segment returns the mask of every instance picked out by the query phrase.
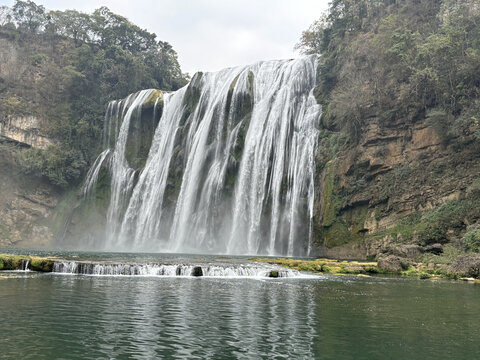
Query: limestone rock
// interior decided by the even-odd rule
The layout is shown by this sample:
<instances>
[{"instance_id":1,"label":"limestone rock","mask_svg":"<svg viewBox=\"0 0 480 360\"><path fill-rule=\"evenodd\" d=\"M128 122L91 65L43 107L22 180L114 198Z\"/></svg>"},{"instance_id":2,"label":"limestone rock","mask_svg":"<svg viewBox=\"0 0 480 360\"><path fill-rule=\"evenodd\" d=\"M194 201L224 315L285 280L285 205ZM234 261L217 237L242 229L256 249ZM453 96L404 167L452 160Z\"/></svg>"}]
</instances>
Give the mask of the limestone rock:
<instances>
[{"instance_id":1,"label":"limestone rock","mask_svg":"<svg viewBox=\"0 0 480 360\"><path fill-rule=\"evenodd\" d=\"M392 273L397 273L408 268L408 263L406 260L394 255L388 255L390 256L379 258L378 261L378 268L385 271Z\"/></svg>"},{"instance_id":2,"label":"limestone rock","mask_svg":"<svg viewBox=\"0 0 480 360\"><path fill-rule=\"evenodd\" d=\"M457 257L457 258L448 270L449 273L458 276L465 277L469 277L480 278L480 254L469 254L467 255L461 255Z\"/></svg>"}]
</instances>

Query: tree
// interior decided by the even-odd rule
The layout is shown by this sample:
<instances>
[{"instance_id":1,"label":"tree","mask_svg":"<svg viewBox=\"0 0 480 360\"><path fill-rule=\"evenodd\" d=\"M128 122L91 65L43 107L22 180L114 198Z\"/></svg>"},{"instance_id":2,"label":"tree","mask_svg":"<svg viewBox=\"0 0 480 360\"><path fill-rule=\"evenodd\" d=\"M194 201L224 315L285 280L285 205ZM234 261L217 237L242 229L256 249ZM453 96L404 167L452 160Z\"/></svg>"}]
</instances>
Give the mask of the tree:
<instances>
[{"instance_id":1,"label":"tree","mask_svg":"<svg viewBox=\"0 0 480 360\"><path fill-rule=\"evenodd\" d=\"M54 24L55 32L60 35L73 39L76 48L82 44L90 42L93 35L91 18L86 14L73 10L67 10L65 11L50 11L49 14L51 20L51 24Z\"/></svg>"},{"instance_id":2,"label":"tree","mask_svg":"<svg viewBox=\"0 0 480 360\"><path fill-rule=\"evenodd\" d=\"M35 33L39 30L46 24L47 20L45 9L42 5L36 5L33 1L27 0L25 1L17 0L12 8L13 16L19 27L28 30L33 33Z\"/></svg>"},{"instance_id":3,"label":"tree","mask_svg":"<svg viewBox=\"0 0 480 360\"><path fill-rule=\"evenodd\" d=\"M0 26L3 26L11 22L13 18L12 10L7 6L3 5L1 6L0 7Z\"/></svg>"}]
</instances>

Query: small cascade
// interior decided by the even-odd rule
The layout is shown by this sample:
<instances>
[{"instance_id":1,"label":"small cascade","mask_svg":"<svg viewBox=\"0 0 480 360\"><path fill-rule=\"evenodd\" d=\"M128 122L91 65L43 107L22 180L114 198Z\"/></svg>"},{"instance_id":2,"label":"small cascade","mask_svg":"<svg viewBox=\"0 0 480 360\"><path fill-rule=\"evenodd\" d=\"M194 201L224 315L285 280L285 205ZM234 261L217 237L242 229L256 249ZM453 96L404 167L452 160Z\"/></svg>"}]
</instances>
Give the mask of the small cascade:
<instances>
[{"instance_id":1,"label":"small cascade","mask_svg":"<svg viewBox=\"0 0 480 360\"><path fill-rule=\"evenodd\" d=\"M99 240L99 250L183 253L254 254L300 256L309 255L312 247L315 187L315 156L319 132L317 128L322 110L312 93L316 83L317 57L310 56L298 59L260 62L252 65L225 69L214 73L197 73L188 85L174 92L152 100L153 90L145 90L131 95L123 100L110 103L106 112L103 138L104 150L99 156L88 173L83 190L85 196L93 190L101 168L108 163L111 181L110 202L107 215L106 236ZM147 155L135 167L127 158L130 151L127 145L128 138L142 115L142 108L146 102L153 104L153 117L159 116ZM157 105L161 102L162 111L157 113Z\"/></svg>"},{"instance_id":2,"label":"small cascade","mask_svg":"<svg viewBox=\"0 0 480 360\"><path fill-rule=\"evenodd\" d=\"M30 259L22 259L21 262L21 270L24 271L30 271L29 269Z\"/></svg>"},{"instance_id":3,"label":"small cascade","mask_svg":"<svg viewBox=\"0 0 480 360\"><path fill-rule=\"evenodd\" d=\"M108 263L79 262L75 261L58 261L54 263L52 272L56 273L85 275L106 276L160 276L173 277L177 276L186 277L243 277L256 278L279 277L283 278L301 276L298 272L294 270L266 266L248 265L227 265L199 264L134 264L120 263L116 264ZM272 277L272 269L274 273Z\"/></svg>"},{"instance_id":4,"label":"small cascade","mask_svg":"<svg viewBox=\"0 0 480 360\"><path fill-rule=\"evenodd\" d=\"M97 182L99 173L107 158L111 154L111 149L105 149L97 158L92 166L87 173L85 181L81 191L81 193L84 197L88 195L93 195L95 186Z\"/></svg>"}]
</instances>

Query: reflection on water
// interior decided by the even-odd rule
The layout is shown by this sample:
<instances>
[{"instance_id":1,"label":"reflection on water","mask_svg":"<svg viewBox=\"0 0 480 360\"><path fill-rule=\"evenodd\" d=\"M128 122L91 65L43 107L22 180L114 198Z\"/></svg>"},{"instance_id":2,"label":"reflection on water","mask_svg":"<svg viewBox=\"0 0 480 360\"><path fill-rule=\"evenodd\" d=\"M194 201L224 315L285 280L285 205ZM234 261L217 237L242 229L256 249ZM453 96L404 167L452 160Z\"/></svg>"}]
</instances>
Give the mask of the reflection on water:
<instances>
[{"instance_id":1,"label":"reflection on water","mask_svg":"<svg viewBox=\"0 0 480 360\"><path fill-rule=\"evenodd\" d=\"M398 359L460 359L475 358L479 353L480 323L480 286L465 283L325 277L314 279L270 279L260 280L242 279L101 277L6 273L0 281L0 316L2 327L0 358L103 359L207 358L222 359L248 358L363 359Z\"/></svg>"}]
</instances>

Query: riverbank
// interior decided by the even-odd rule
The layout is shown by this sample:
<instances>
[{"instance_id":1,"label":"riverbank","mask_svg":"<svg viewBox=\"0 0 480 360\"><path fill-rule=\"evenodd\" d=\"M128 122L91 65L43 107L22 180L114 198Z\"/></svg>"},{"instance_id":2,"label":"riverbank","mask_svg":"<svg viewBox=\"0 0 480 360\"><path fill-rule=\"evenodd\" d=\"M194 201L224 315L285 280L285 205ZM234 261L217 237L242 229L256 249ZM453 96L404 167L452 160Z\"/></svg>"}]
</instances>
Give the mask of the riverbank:
<instances>
[{"instance_id":1,"label":"riverbank","mask_svg":"<svg viewBox=\"0 0 480 360\"><path fill-rule=\"evenodd\" d=\"M250 258L251 261L261 262L273 264L303 272L310 272L322 274L343 275L372 276L380 275L385 276L399 276L411 278L426 279L434 280L437 279L454 279L477 282L480 283L479 275L480 265L480 256L473 254L467 254L456 258L451 264L442 264L414 262L395 256L389 256L381 258L376 261L365 262L361 261L346 261L331 259L302 260L286 258Z\"/></svg>"},{"instance_id":2,"label":"riverbank","mask_svg":"<svg viewBox=\"0 0 480 360\"><path fill-rule=\"evenodd\" d=\"M277 268L256 269L255 271L264 272L264 276L273 278L287 276L289 275L280 269L285 268L302 272L307 272L321 274L340 275L396 277L403 277L423 279L455 279L476 282L480 282L480 256L476 254L465 254L457 257L449 263L418 262L392 255L379 258L378 261L352 261L329 259L320 259L308 260L285 258L253 258L247 259L253 263L246 266L237 264L239 273L251 271L252 267L256 268L255 263L260 263L278 266ZM222 274L227 276L232 264L213 264L214 258L210 260L202 259L203 264L196 259L197 264L158 264L118 262L64 261L53 256L47 257L12 254L0 254L0 270L28 270L42 272L53 272L56 261L62 265L62 273L68 270L73 273L86 274L96 274L96 271L103 275L114 274L156 274L165 275L161 268L172 268L175 275L184 275L199 276L218 275L219 268L223 269Z\"/></svg>"},{"instance_id":3,"label":"riverbank","mask_svg":"<svg viewBox=\"0 0 480 360\"><path fill-rule=\"evenodd\" d=\"M0 254L0 270L29 270L43 272L52 272L54 263L54 259L52 258L34 256L20 255L4 254Z\"/></svg>"}]
</instances>

